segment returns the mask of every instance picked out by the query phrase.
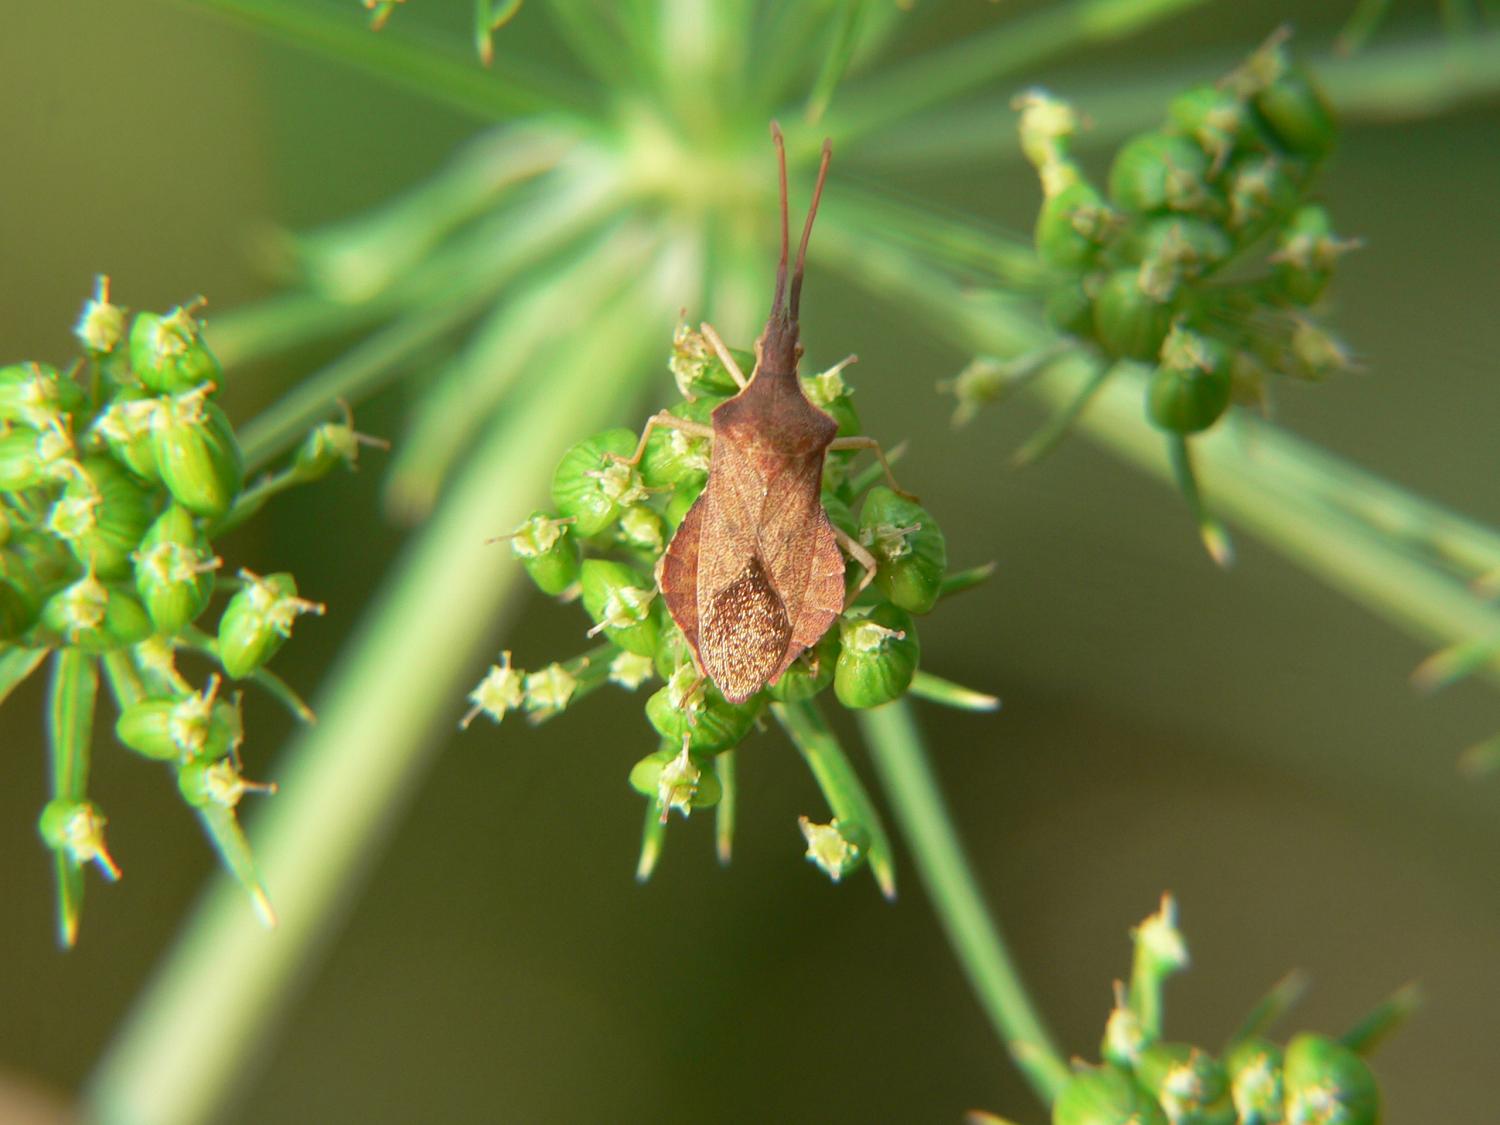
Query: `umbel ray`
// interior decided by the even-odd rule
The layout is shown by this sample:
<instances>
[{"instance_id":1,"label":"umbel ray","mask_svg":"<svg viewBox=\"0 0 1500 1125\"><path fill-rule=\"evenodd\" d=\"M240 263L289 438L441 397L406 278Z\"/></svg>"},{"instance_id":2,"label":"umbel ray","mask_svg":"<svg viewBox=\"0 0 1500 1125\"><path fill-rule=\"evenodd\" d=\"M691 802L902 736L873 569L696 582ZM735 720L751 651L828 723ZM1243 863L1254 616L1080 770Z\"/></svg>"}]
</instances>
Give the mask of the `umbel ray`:
<instances>
[{"instance_id":1,"label":"umbel ray","mask_svg":"<svg viewBox=\"0 0 1500 1125\"><path fill-rule=\"evenodd\" d=\"M657 568L657 580L671 616L684 635L698 670L714 682L729 702L740 703L779 678L802 652L817 643L874 575L876 561L866 549L831 523L820 499L825 455L831 450L872 449L896 488L879 442L864 436L836 437L837 422L807 399L799 382L799 306L808 242L832 155L827 140L790 280L787 175L784 139L773 122L779 173L781 249L770 316L754 347L755 365L747 380L712 326L701 329L741 391L712 411L710 427L661 412L650 418L634 455L627 462L639 463L653 428L669 427L711 441L707 484L684 517ZM846 602L845 562L840 546L864 569L858 585Z\"/></svg>"}]
</instances>

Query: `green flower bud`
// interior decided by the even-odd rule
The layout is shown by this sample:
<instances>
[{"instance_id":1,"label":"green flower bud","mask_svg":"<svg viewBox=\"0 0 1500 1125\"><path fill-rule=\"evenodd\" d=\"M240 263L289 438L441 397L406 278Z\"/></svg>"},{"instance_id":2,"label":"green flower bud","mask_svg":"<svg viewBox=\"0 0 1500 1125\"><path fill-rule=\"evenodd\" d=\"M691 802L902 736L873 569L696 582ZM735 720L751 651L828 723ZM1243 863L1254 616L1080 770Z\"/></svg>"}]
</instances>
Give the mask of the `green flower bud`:
<instances>
[{"instance_id":1,"label":"green flower bud","mask_svg":"<svg viewBox=\"0 0 1500 1125\"><path fill-rule=\"evenodd\" d=\"M129 346L132 370L149 390L165 394L175 394L192 390L206 383L218 383L222 377L222 368L201 339L200 326L186 307L178 307L165 316L152 313L138 313L132 323Z\"/></svg>"},{"instance_id":2,"label":"green flower bud","mask_svg":"<svg viewBox=\"0 0 1500 1125\"><path fill-rule=\"evenodd\" d=\"M344 413L343 421L322 423L311 430L298 449L293 462L293 471L300 481L309 482L321 479L336 467L343 466L351 470L355 469L360 446L371 446L381 449L389 449L389 441L356 432L349 408L341 401Z\"/></svg>"},{"instance_id":3,"label":"green flower bud","mask_svg":"<svg viewBox=\"0 0 1500 1125\"><path fill-rule=\"evenodd\" d=\"M641 503L623 508L618 524L620 544L645 557L647 561L653 563L664 551L669 538L664 518L653 509Z\"/></svg>"},{"instance_id":4,"label":"green flower bud","mask_svg":"<svg viewBox=\"0 0 1500 1125\"><path fill-rule=\"evenodd\" d=\"M802 815L797 822L807 844L806 858L826 873L834 883L840 882L843 875L857 868L863 861L867 842L862 833L847 828L836 817L829 824L818 824Z\"/></svg>"},{"instance_id":5,"label":"green flower bud","mask_svg":"<svg viewBox=\"0 0 1500 1125\"><path fill-rule=\"evenodd\" d=\"M161 400L150 425L153 450L160 478L180 504L197 515L216 517L228 511L242 488L243 474L241 452L227 417L219 406L207 398L209 388L205 385L196 391Z\"/></svg>"},{"instance_id":6,"label":"green flower bud","mask_svg":"<svg viewBox=\"0 0 1500 1125\"><path fill-rule=\"evenodd\" d=\"M117 880L120 876L120 870L106 849L104 835L107 819L92 801L57 798L47 804L40 815L38 827L42 839L50 849L66 854L71 861L80 865L95 861L109 880Z\"/></svg>"},{"instance_id":7,"label":"green flower bud","mask_svg":"<svg viewBox=\"0 0 1500 1125\"><path fill-rule=\"evenodd\" d=\"M829 629L817 644L806 650L793 661L778 680L769 685L768 691L772 699L785 703L797 702L812 698L827 688L834 678L840 647L838 629Z\"/></svg>"},{"instance_id":8,"label":"green flower bud","mask_svg":"<svg viewBox=\"0 0 1500 1125\"><path fill-rule=\"evenodd\" d=\"M1125 1072L1110 1067L1077 1070L1071 1077L1052 1107L1052 1125L1169 1125L1167 1118L1155 1101L1137 1087Z\"/></svg>"},{"instance_id":9,"label":"green flower bud","mask_svg":"<svg viewBox=\"0 0 1500 1125\"><path fill-rule=\"evenodd\" d=\"M73 440L60 420L39 431L26 427L17 427L0 434L0 491L20 491L69 479L77 470Z\"/></svg>"},{"instance_id":10,"label":"green flower bud","mask_svg":"<svg viewBox=\"0 0 1500 1125\"><path fill-rule=\"evenodd\" d=\"M1209 159L1200 147L1187 138L1163 133L1148 132L1135 136L1118 151L1109 173L1109 193L1116 205L1125 210L1147 212L1166 209L1193 210L1203 206L1209 197L1206 180L1209 170Z\"/></svg>"},{"instance_id":11,"label":"green flower bud","mask_svg":"<svg viewBox=\"0 0 1500 1125\"><path fill-rule=\"evenodd\" d=\"M246 584L228 603L220 619L218 630L219 659L226 673L236 680L245 677L267 662L290 636L294 620L304 613L324 614L324 606L296 596L297 589L294 576L284 572L261 577L242 569L239 574Z\"/></svg>"},{"instance_id":12,"label":"green flower bud","mask_svg":"<svg viewBox=\"0 0 1500 1125\"><path fill-rule=\"evenodd\" d=\"M1231 92L1213 84L1205 84L1191 88L1175 97L1169 106L1168 114L1173 125L1196 142L1209 157L1215 170L1222 167L1238 143L1254 141L1254 128L1246 103Z\"/></svg>"},{"instance_id":13,"label":"green flower bud","mask_svg":"<svg viewBox=\"0 0 1500 1125\"><path fill-rule=\"evenodd\" d=\"M1326 155L1332 148L1337 130L1332 109L1311 75L1301 67L1287 67L1277 79L1254 95L1254 105L1262 123L1273 140L1283 149L1316 160Z\"/></svg>"},{"instance_id":14,"label":"green flower bud","mask_svg":"<svg viewBox=\"0 0 1500 1125\"><path fill-rule=\"evenodd\" d=\"M1367 1064L1355 1053L1335 1040L1321 1035L1303 1033L1294 1037L1287 1045L1283 1072L1287 1125L1375 1125L1380 1119L1380 1098L1377 1083Z\"/></svg>"},{"instance_id":15,"label":"green flower bud","mask_svg":"<svg viewBox=\"0 0 1500 1125\"><path fill-rule=\"evenodd\" d=\"M1062 270L1080 271L1090 264L1112 229L1116 216L1099 191L1087 181L1076 180L1056 193L1047 196L1039 213L1035 231L1035 241L1038 255L1044 263Z\"/></svg>"},{"instance_id":16,"label":"green flower bud","mask_svg":"<svg viewBox=\"0 0 1500 1125\"><path fill-rule=\"evenodd\" d=\"M686 748L677 749L672 745L664 745L661 749L637 762L630 771L629 782L636 791L654 800L659 808L664 822L670 810L677 809L686 817L693 808L712 807L722 798L722 788L712 761L694 758Z\"/></svg>"},{"instance_id":17,"label":"green flower bud","mask_svg":"<svg viewBox=\"0 0 1500 1125\"><path fill-rule=\"evenodd\" d=\"M45 430L65 418L76 419L87 407L85 394L77 382L49 365L28 362L0 367L0 421L18 423L36 430Z\"/></svg>"},{"instance_id":18,"label":"green flower bud","mask_svg":"<svg viewBox=\"0 0 1500 1125\"><path fill-rule=\"evenodd\" d=\"M658 646L659 624L654 611L655 589L652 581L625 564L599 559L588 559L582 563L580 579L583 605L596 624L589 632L590 637L602 633L612 642L624 650L647 656L654 655Z\"/></svg>"},{"instance_id":19,"label":"green flower bud","mask_svg":"<svg viewBox=\"0 0 1500 1125\"><path fill-rule=\"evenodd\" d=\"M40 585L23 558L9 549L0 551L0 642L15 641L36 621L42 602Z\"/></svg>"},{"instance_id":20,"label":"green flower bud","mask_svg":"<svg viewBox=\"0 0 1500 1125\"><path fill-rule=\"evenodd\" d=\"M152 435L152 422L161 407L160 400L135 387L120 387L110 404L98 415L91 429L92 434L103 441L111 454L139 478L149 482L161 480Z\"/></svg>"},{"instance_id":21,"label":"green flower bud","mask_svg":"<svg viewBox=\"0 0 1500 1125\"><path fill-rule=\"evenodd\" d=\"M47 522L48 530L66 543L75 557L101 577L110 578L121 577L129 572L131 556L152 520L154 499L135 484L131 476L111 458L103 455L93 455L83 458L80 472L74 475L50 510Z\"/></svg>"},{"instance_id":22,"label":"green flower bud","mask_svg":"<svg viewBox=\"0 0 1500 1125\"><path fill-rule=\"evenodd\" d=\"M244 779L232 756L211 761L200 759L189 760L179 769L177 777L179 791L187 803L196 808L211 806L234 809L246 792L276 793L277 787L273 784L251 782Z\"/></svg>"},{"instance_id":23,"label":"green flower bud","mask_svg":"<svg viewBox=\"0 0 1500 1125\"><path fill-rule=\"evenodd\" d=\"M1232 388L1227 349L1215 339L1179 326L1175 325L1162 346L1160 367L1153 373L1148 390L1148 412L1155 425L1174 433L1197 433L1211 426L1229 407Z\"/></svg>"},{"instance_id":24,"label":"green flower bud","mask_svg":"<svg viewBox=\"0 0 1500 1125\"><path fill-rule=\"evenodd\" d=\"M85 349L97 358L112 353L125 336L125 310L109 302L109 278L101 274L96 280L95 296L85 303L73 331Z\"/></svg>"},{"instance_id":25,"label":"green flower bud","mask_svg":"<svg viewBox=\"0 0 1500 1125\"><path fill-rule=\"evenodd\" d=\"M841 650L837 659L834 683L835 693L841 704L852 709L874 707L898 698L907 690L917 669L920 649L914 624L907 611L887 603L880 603L864 615L843 617L839 622Z\"/></svg>"},{"instance_id":26,"label":"green flower bud","mask_svg":"<svg viewBox=\"0 0 1500 1125\"><path fill-rule=\"evenodd\" d=\"M663 515L667 525L674 533L681 522L706 485L706 477L703 482L691 481L684 482L675 489L664 510Z\"/></svg>"},{"instance_id":27,"label":"green flower bud","mask_svg":"<svg viewBox=\"0 0 1500 1125\"><path fill-rule=\"evenodd\" d=\"M1236 1125L1236 1113L1229 1092L1229 1081L1223 1067L1208 1053L1188 1044L1159 1042L1144 1048L1136 1062L1135 1071L1138 1082L1155 1097L1172 1125Z\"/></svg>"},{"instance_id":28,"label":"green flower bud","mask_svg":"<svg viewBox=\"0 0 1500 1125\"><path fill-rule=\"evenodd\" d=\"M491 666L485 677L468 696L473 705L460 722L460 728L465 729L481 714L485 714L495 723L499 724L507 713L521 709L525 699L525 670L511 666L512 653L508 650L502 652L500 663Z\"/></svg>"},{"instance_id":29,"label":"green flower bud","mask_svg":"<svg viewBox=\"0 0 1500 1125\"><path fill-rule=\"evenodd\" d=\"M653 488L671 488L690 481L700 483L706 481L711 443L708 439L692 436L681 430L658 426L649 434L639 467L640 475L646 486ZM679 403L671 407L669 412L678 418L703 424L710 424L711 412L723 399L715 397L700 397L695 400Z\"/></svg>"},{"instance_id":30,"label":"green flower bud","mask_svg":"<svg viewBox=\"0 0 1500 1125\"><path fill-rule=\"evenodd\" d=\"M1044 313L1049 323L1062 334L1085 336L1093 331L1093 303L1081 282L1075 280L1053 286L1047 293L1044 305ZM964 401L961 373L957 390L962 405Z\"/></svg>"},{"instance_id":31,"label":"green flower bud","mask_svg":"<svg viewBox=\"0 0 1500 1125\"><path fill-rule=\"evenodd\" d=\"M556 519L538 510L510 536L511 550L540 590L550 596L557 596L578 581L582 555L568 522Z\"/></svg>"},{"instance_id":32,"label":"green flower bud","mask_svg":"<svg viewBox=\"0 0 1500 1125\"><path fill-rule=\"evenodd\" d=\"M634 691L653 675L655 670L653 658L622 651L612 659L609 667L608 680L629 691Z\"/></svg>"},{"instance_id":33,"label":"green flower bud","mask_svg":"<svg viewBox=\"0 0 1500 1125\"><path fill-rule=\"evenodd\" d=\"M108 587L90 574L54 594L43 605L40 616L41 624L68 644L87 652L100 653L138 643L151 635L152 626L146 611L132 595L117 587Z\"/></svg>"},{"instance_id":34,"label":"green flower bud","mask_svg":"<svg viewBox=\"0 0 1500 1125\"><path fill-rule=\"evenodd\" d=\"M1154 361L1171 324L1172 316L1171 306L1143 291L1139 269L1125 269L1110 274L1095 296L1093 308L1094 331L1100 343L1112 356Z\"/></svg>"},{"instance_id":35,"label":"green flower bud","mask_svg":"<svg viewBox=\"0 0 1500 1125\"><path fill-rule=\"evenodd\" d=\"M1281 1125L1284 1119L1283 1065L1281 1049L1267 1040L1257 1038L1239 1042L1229 1052L1226 1059L1226 1069L1230 1076L1232 1100L1241 1125Z\"/></svg>"},{"instance_id":36,"label":"green flower bud","mask_svg":"<svg viewBox=\"0 0 1500 1125\"><path fill-rule=\"evenodd\" d=\"M874 582L893 604L912 613L921 614L929 612L937 602L947 567L946 542L944 535L929 513L916 502L900 496L886 486L878 485L869 490L860 515L859 541L870 550L878 563Z\"/></svg>"},{"instance_id":37,"label":"green flower bud","mask_svg":"<svg viewBox=\"0 0 1500 1125\"><path fill-rule=\"evenodd\" d=\"M1067 142L1079 129L1079 118L1075 109L1068 103L1039 88L1032 88L1013 98L1012 107L1020 113L1018 129L1023 154L1034 167L1043 172L1067 159Z\"/></svg>"},{"instance_id":38,"label":"green flower bud","mask_svg":"<svg viewBox=\"0 0 1500 1125\"><path fill-rule=\"evenodd\" d=\"M125 707L116 722L116 736L123 745L149 758L165 761L196 759L206 762L216 761L237 749L243 738L239 710L235 704L215 701L220 682L215 675L201 693L186 693L176 698L140 700Z\"/></svg>"},{"instance_id":39,"label":"green flower bud","mask_svg":"<svg viewBox=\"0 0 1500 1125\"><path fill-rule=\"evenodd\" d=\"M637 437L627 429L617 428L603 432L572 446L564 455L553 476L551 493L554 504L562 514L575 519L577 532L584 537L595 536L618 518L621 506L641 502L648 494L639 474L631 465L607 456L629 457L637 446Z\"/></svg>"},{"instance_id":40,"label":"green flower bud","mask_svg":"<svg viewBox=\"0 0 1500 1125\"><path fill-rule=\"evenodd\" d=\"M702 678L691 665L686 665L671 675L666 684L649 698L646 705L646 717L665 741L673 746L687 745L696 756L707 756L733 748L748 734L763 704L757 696L741 704L728 703L712 682Z\"/></svg>"},{"instance_id":41,"label":"green flower bud","mask_svg":"<svg viewBox=\"0 0 1500 1125\"><path fill-rule=\"evenodd\" d=\"M1306 205L1294 212L1277 236L1277 249L1270 257L1278 287L1292 302L1309 306L1320 297L1331 277L1334 265L1340 256L1359 245L1357 241L1339 239L1334 235L1327 211L1319 205Z\"/></svg>"},{"instance_id":42,"label":"green flower bud","mask_svg":"<svg viewBox=\"0 0 1500 1125\"><path fill-rule=\"evenodd\" d=\"M525 675L523 682L523 706L534 721L549 717L564 710L578 688L578 679L567 667L555 662L536 672Z\"/></svg>"},{"instance_id":43,"label":"green flower bud","mask_svg":"<svg viewBox=\"0 0 1500 1125\"><path fill-rule=\"evenodd\" d=\"M207 606L214 588L213 572L220 564L187 509L173 504L147 530L135 557L136 588L158 632L167 635L174 635L200 615Z\"/></svg>"},{"instance_id":44,"label":"green flower bud","mask_svg":"<svg viewBox=\"0 0 1500 1125\"><path fill-rule=\"evenodd\" d=\"M1317 381L1352 370L1358 365L1347 345L1328 330L1311 320L1298 318L1293 325L1289 351L1283 358L1282 368L1286 374L1302 379Z\"/></svg>"},{"instance_id":45,"label":"green flower bud","mask_svg":"<svg viewBox=\"0 0 1500 1125\"><path fill-rule=\"evenodd\" d=\"M1133 1069L1136 1061L1150 1041L1138 1015L1130 1008L1123 984L1115 982L1115 1004L1107 1019L1101 1045L1101 1055L1103 1059L1125 1069Z\"/></svg>"},{"instance_id":46,"label":"green flower bud","mask_svg":"<svg viewBox=\"0 0 1500 1125\"><path fill-rule=\"evenodd\" d=\"M705 335L685 324L679 324L674 335L673 352L668 365L680 392L685 399L693 399L703 395L714 396L729 396L738 393L739 387L721 361ZM728 349L742 372L748 374L753 368L754 356L740 349Z\"/></svg>"},{"instance_id":47,"label":"green flower bud","mask_svg":"<svg viewBox=\"0 0 1500 1125\"><path fill-rule=\"evenodd\" d=\"M1253 157L1233 164L1227 178L1228 226L1242 245L1258 236L1265 227L1290 211L1296 205L1300 192L1292 167L1287 161L1269 157Z\"/></svg>"}]
</instances>

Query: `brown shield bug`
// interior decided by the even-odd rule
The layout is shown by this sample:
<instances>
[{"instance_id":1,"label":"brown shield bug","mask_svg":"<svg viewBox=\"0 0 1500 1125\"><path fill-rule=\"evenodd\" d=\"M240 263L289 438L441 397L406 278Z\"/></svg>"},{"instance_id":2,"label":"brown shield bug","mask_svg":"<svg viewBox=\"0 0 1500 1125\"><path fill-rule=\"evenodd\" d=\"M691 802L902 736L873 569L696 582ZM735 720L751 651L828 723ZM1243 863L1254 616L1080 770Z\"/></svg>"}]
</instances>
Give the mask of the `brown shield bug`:
<instances>
[{"instance_id":1,"label":"brown shield bug","mask_svg":"<svg viewBox=\"0 0 1500 1125\"><path fill-rule=\"evenodd\" d=\"M731 702L743 702L781 675L804 650L817 643L845 608L845 562L840 545L865 569L855 595L872 579L876 562L869 552L831 523L820 500L825 455L830 450L871 449L891 476L880 444L870 437L836 437L837 422L806 399L797 374L801 354L798 315L807 246L831 157L831 143L824 142L820 167L790 281L786 150L780 129L773 122L772 131L778 154L781 246L771 313L755 345L755 366L747 380L715 331L705 323L703 331L741 391L713 410L710 427L661 412L649 419L631 463L639 462L652 429L665 426L712 440L707 485L684 517L659 564L656 576L670 614L684 634L697 666Z\"/></svg>"}]
</instances>

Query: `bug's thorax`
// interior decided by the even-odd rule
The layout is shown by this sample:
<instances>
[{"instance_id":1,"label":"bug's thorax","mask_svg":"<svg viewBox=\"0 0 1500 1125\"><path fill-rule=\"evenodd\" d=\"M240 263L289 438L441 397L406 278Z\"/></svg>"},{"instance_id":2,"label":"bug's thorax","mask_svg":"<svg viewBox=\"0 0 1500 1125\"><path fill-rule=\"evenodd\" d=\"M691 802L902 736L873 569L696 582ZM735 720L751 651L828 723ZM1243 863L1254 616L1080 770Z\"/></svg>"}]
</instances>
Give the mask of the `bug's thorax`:
<instances>
[{"instance_id":1,"label":"bug's thorax","mask_svg":"<svg viewBox=\"0 0 1500 1125\"><path fill-rule=\"evenodd\" d=\"M821 455L837 429L836 422L807 399L797 372L802 351L798 338L798 325L783 308L772 311L762 335L756 340L756 362L749 383L740 393L713 411L714 432L755 454L757 460L789 460Z\"/></svg>"}]
</instances>

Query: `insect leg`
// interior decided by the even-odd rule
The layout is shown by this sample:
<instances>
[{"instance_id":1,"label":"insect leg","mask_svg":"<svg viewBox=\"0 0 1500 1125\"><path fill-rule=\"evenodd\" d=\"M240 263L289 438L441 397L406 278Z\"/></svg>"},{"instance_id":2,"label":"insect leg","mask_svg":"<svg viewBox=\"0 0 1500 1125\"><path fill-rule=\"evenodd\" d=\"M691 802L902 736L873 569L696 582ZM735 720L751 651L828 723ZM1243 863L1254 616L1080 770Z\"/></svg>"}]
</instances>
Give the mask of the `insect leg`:
<instances>
[{"instance_id":1,"label":"insect leg","mask_svg":"<svg viewBox=\"0 0 1500 1125\"><path fill-rule=\"evenodd\" d=\"M876 439L866 436L836 437L828 446L829 450L848 450L869 449L874 453L883 468L886 479L893 491L905 498L915 502L917 498L912 494L901 488L895 479L889 463L881 445Z\"/></svg>"},{"instance_id":2,"label":"insect leg","mask_svg":"<svg viewBox=\"0 0 1500 1125\"><path fill-rule=\"evenodd\" d=\"M635 452L628 458L618 454L608 452L603 455L606 459L634 466L638 465L643 455L652 431L657 428L677 429L693 437L712 439L713 431L711 426L696 422L679 418L666 411L660 411L648 419Z\"/></svg>"},{"instance_id":3,"label":"insect leg","mask_svg":"<svg viewBox=\"0 0 1500 1125\"><path fill-rule=\"evenodd\" d=\"M836 525L831 524L834 535L845 551L863 568L864 572L854 591L847 596L845 605L846 609L872 581L877 569L877 560L859 541L850 536Z\"/></svg>"},{"instance_id":4,"label":"insect leg","mask_svg":"<svg viewBox=\"0 0 1500 1125\"><path fill-rule=\"evenodd\" d=\"M717 332L710 324L704 323L700 327L701 332L708 340L731 377L742 390L748 385L748 380L740 369L737 363Z\"/></svg>"}]
</instances>

